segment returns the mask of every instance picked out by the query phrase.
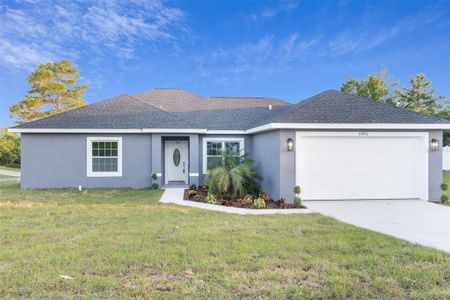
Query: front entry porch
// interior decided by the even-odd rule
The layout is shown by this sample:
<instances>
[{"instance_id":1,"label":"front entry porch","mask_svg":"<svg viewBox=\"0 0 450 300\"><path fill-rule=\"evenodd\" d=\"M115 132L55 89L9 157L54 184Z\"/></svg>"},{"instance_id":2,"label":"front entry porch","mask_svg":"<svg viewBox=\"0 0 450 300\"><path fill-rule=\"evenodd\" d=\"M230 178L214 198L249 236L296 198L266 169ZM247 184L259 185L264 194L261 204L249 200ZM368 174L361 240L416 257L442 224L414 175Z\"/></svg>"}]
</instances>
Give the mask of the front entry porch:
<instances>
[{"instance_id":1,"label":"front entry porch","mask_svg":"<svg viewBox=\"0 0 450 300\"><path fill-rule=\"evenodd\" d=\"M199 172L200 168L199 161L199 134L152 134L152 140L151 144L152 152L152 173L158 174L156 182L159 186L164 188L171 187L185 187L191 184L199 184Z\"/></svg>"}]
</instances>

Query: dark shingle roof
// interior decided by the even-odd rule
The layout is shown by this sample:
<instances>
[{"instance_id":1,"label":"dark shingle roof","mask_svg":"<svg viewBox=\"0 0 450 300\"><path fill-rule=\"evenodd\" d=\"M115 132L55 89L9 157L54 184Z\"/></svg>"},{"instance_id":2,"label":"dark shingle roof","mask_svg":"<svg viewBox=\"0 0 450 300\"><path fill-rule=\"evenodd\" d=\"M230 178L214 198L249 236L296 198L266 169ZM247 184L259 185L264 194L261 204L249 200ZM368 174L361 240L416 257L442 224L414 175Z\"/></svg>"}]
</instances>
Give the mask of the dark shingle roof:
<instances>
[{"instance_id":1,"label":"dark shingle roof","mask_svg":"<svg viewBox=\"0 0 450 300\"><path fill-rule=\"evenodd\" d=\"M326 91L308 99L296 105L292 105L274 98L227 98L223 97L209 98L204 98L182 90L174 89L155 89L150 91L132 96L124 95L109 99L77 109L17 126L19 128L116 129L169 128L186 128L220 130L243 130L270 123L379 123L448 124L448 121L416 113L335 90ZM272 109L267 108L272 104Z\"/></svg>"},{"instance_id":2,"label":"dark shingle roof","mask_svg":"<svg viewBox=\"0 0 450 300\"><path fill-rule=\"evenodd\" d=\"M372 123L433 124L449 123L448 121L433 117L417 113L404 109L396 107L339 91L335 90L330 90L319 94L301 102L285 113L272 120L272 122L285 123Z\"/></svg>"}]
</instances>

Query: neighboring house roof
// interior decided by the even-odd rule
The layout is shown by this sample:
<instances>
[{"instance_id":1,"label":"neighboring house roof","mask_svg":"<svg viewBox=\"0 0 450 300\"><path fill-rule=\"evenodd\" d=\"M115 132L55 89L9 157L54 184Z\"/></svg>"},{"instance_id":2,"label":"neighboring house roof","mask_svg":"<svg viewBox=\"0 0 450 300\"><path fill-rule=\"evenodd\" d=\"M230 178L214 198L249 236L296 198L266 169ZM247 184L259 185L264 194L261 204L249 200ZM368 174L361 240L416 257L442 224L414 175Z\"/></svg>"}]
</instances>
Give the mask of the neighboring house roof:
<instances>
[{"instance_id":1,"label":"neighboring house roof","mask_svg":"<svg viewBox=\"0 0 450 300\"><path fill-rule=\"evenodd\" d=\"M143 129L158 128L224 130L245 130L271 123L308 123L371 124L375 123L404 124L450 124L448 121L416 113L335 90L330 90L319 94L295 105L273 98L240 97L216 97L206 98L178 89L156 89L131 96L123 95L109 99L80 108L20 125L13 128L46 129Z\"/></svg>"}]
</instances>

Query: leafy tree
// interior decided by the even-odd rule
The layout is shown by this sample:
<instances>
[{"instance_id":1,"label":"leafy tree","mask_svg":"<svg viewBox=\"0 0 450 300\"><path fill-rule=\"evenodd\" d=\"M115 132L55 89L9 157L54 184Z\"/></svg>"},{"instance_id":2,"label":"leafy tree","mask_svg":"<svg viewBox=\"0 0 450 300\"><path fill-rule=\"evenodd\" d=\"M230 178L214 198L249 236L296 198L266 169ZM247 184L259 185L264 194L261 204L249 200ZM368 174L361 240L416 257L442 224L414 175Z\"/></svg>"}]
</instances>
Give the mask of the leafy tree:
<instances>
[{"instance_id":1,"label":"leafy tree","mask_svg":"<svg viewBox=\"0 0 450 300\"><path fill-rule=\"evenodd\" d=\"M209 183L209 192L218 197L230 197L241 196L247 193L251 193L255 194L260 192L260 185L261 177L252 165L254 162L245 155L241 156L238 156L230 151L224 151L224 159L222 164L210 170L207 179Z\"/></svg>"},{"instance_id":2,"label":"leafy tree","mask_svg":"<svg viewBox=\"0 0 450 300\"><path fill-rule=\"evenodd\" d=\"M393 77L388 75L387 69L383 69L375 75L368 75L367 80L359 80L352 78L349 79L344 82L341 87L341 91L367 98L376 101L382 101L391 104L395 104L395 91L398 85L398 83Z\"/></svg>"},{"instance_id":3,"label":"leafy tree","mask_svg":"<svg viewBox=\"0 0 450 300\"><path fill-rule=\"evenodd\" d=\"M396 92L398 100L397 101L397 106L408 109L413 111L430 115L437 115L443 108L440 102L444 100L444 102L449 101L442 96L435 96L436 90L431 87L431 82L426 79L424 74L417 74L414 78L410 79L410 87L408 88L403 87L401 90Z\"/></svg>"},{"instance_id":4,"label":"leafy tree","mask_svg":"<svg viewBox=\"0 0 450 300\"><path fill-rule=\"evenodd\" d=\"M0 165L5 165L20 164L20 138L14 133L9 133L8 128L0 129Z\"/></svg>"},{"instance_id":5,"label":"leafy tree","mask_svg":"<svg viewBox=\"0 0 450 300\"><path fill-rule=\"evenodd\" d=\"M40 65L32 72L28 78L31 88L27 95L21 101L16 104L11 106L9 110L12 117L18 117L17 123L22 123L80 107L86 105L83 96L87 89L87 85L76 85L79 78L79 72L77 68L73 66L72 62L67 59Z\"/></svg>"}]
</instances>

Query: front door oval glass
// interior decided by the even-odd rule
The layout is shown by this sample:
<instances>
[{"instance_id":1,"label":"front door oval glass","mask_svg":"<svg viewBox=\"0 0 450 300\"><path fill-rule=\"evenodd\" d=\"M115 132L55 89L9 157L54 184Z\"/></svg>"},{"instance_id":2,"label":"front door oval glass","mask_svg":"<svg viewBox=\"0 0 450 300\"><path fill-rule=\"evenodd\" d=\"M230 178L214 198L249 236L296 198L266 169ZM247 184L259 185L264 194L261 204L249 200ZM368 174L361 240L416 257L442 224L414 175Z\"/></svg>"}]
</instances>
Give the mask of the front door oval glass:
<instances>
[{"instance_id":1,"label":"front door oval glass","mask_svg":"<svg viewBox=\"0 0 450 300\"><path fill-rule=\"evenodd\" d=\"M178 148L176 148L173 153L173 162L175 166L178 166L180 162L180 152Z\"/></svg>"}]
</instances>

